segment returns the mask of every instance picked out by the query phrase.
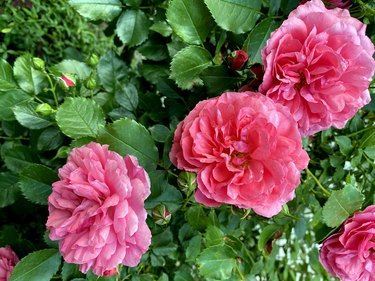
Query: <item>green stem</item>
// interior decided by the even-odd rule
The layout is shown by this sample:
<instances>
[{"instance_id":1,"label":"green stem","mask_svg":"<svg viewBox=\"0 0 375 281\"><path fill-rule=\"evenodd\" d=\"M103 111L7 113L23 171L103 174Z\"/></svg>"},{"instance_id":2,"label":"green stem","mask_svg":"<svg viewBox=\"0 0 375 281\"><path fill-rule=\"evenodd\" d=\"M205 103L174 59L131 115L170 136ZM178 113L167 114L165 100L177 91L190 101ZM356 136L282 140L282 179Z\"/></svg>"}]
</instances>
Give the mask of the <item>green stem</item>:
<instances>
[{"instance_id":1,"label":"green stem","mask_svg":"<svg viewBox=\"0 0 375 281\"><path fill-rule=\"evenodd\" d=\"M59 105L55 91L56 91L56 87L53 83L51 79L51 78L45 70L44 73L48 80L50 85L50 89L53 95L54 101L55 101L56 109L57 109Z\"/></svg>"},{"instance_id":2,"label":"green stem","mask_svg":"<svg viewBox=\"0 0 375 281\"><path fill-rule=\"evenodd\" d=\"M245 279L238 266L237 265L236 263L235 266L235 267L238 273L239 274L242 281L245 281Z\"/></svg>"},{"instance_id":3,"label":"green stem","mask_svg":"<svg viewBox=\"0 0 375 281\"><path fill-rule=\"evenodd\" d=\"M329 197L330 196L330 192L324 188L320 182L312 172L307 168L305 169L308 175L315 181L318 186L323 192L323 193Z\"/></svg>"},{"instance_id":4,"label":"green stem","mask_svg":"<svg viewBox=\"0 0 375 281\"><path fill-rule=\"evenodd\" d=\"M365 132L369 130L373 129L375 128L371 126L360 130L347 135L345 136L348 137L349 137L349 138L357 135L361 133Z\"/></svg>"}]
</instances>

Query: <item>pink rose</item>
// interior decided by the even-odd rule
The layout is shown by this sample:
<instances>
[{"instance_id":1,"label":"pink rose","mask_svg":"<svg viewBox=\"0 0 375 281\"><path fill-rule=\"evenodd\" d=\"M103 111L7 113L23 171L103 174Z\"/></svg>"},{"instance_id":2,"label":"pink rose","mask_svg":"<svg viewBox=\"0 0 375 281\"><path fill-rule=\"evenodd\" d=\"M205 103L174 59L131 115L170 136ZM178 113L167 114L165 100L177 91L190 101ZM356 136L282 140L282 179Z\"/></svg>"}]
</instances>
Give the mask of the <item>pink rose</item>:
<instances>
[{"instance_id":1,"label":"pink rose","mask_svg":"<svg viewBox=\"0 0 375 281\"><path fill-rule=\"evenodd\" d=\"M143 201L150 195L150 183L148 175L133 156L122 157L118 154L108 150L108 146L92 142L85 146L73 149L65 165L59 169L60 180L53 184L52 193L49 197L49 214L47 225L52 240L60 240L60 251L66 262L80 265L80 270L85 273L90 269L98 276L117 274L117 265L136 266L139 262L142 254L146 252L151 242L151 233L145 221L147 216Z\"/></svg>"},{"instance_id":2,"label":"pink rose","mask_svg":"<svg viewBox=\"0 0 375 281\"><path fill-rule=\"evenodd\" d=\"M294 197L294 191L300 181L300 172L307 166L309 158L306 152L302 149L301 138L295 122L287 109L259 93L247 92L236 93L228 92L221 96L200 102L177 127L170 156L171 161L180 169L197 173L198 188L195 194L195 200L208 206L217 206L223 203L232 204L242 208L252 208L257 213L266 217L270 217L278 213L284 204Z\"/></svg>"},{"instance_id":3,"label":"pink rose","mask_svg":"<svg viewBox=\"0 0 375 281\"><path fill-rule=\"evenodd\" d=\"M260 87L260 91L276 101L288 107L293 116L298 123L300 131L303 136L312 135L333 125L338 128L344 127L347 121L352 118L359 109L370 101L368 87L375 69L375 63L372 57L374 46L371 41L365 34L366 26L356 19L351 17L348 11L337 8L328 10L320 0L312 0L300 6L290 13L289 17L271 36L262 52L262 57L265 67L264 80Z\"/></svg>"},{"instance_id":4,"label":"pink rose","mask_svg":"<svg viewBox=\"0 0 375 281\"><path fill-rule=\"evenodd\" d=\"M5 247L0 248L0 281L7 281L12 273L13 269L18 262L19 260L17 256L14 252L9 246L5 246Z\"/></svg>"},{"instance_id":5,"label":"pink rose","mask_svg":"<svg viewBox=\"0 0 375 281\"><path fill-rule=\"evenodd\" d=\"M326 270L332 275L338 277L344 281L371 281L375 280L375 204L366 208L364 211L355 213L352 218L348 219L338 233L334 234L325 240L320 251L320 261Z\"/></svg>"},{"instance_id":6,"label":"pink rose","mask_svg":"<svg viewBox=\"0 0 375 281\"><path fill-rule=\"evenodd\" d=\"M344 9L345 7L346 9L349 8L351 6L352 2L351 0L325 0L327 8L334 8L336 7ZM300 3L301 4L303 4L311 0L301 0Z\"/></svg>"}]
</instances>

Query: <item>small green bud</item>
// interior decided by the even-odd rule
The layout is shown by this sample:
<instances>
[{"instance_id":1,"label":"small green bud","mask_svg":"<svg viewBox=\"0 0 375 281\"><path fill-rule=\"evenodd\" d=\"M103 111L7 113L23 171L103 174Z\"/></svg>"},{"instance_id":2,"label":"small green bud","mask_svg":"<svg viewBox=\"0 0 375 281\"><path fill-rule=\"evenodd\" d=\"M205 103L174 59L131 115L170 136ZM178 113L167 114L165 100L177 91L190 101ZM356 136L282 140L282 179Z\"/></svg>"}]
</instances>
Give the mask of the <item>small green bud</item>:
<instances>
[{"instance_id":1,"label":"small green bud","mask_svg":"<svg viewBox=\"0 0 375 281\"><path fill-rule=\"evenodd\" d=\"M59 148L54 158L54 159L59 158L67 158L69 155L72 149L73 148L71 148L67 146L63 146Z\"/></svg>"},{"instance_id":2,"label":"small green bud","mask_svg":"<svg viewBox=\"0 0 375 281\"><path fill-rule=\"evenodd\" d=\"M152 216L154 220L155 223L159 225L164 225L169 223L171 219L171 215L168 211L165 205L159 204L161 205L157 205L152 211Z\"/></svg>"},{"instance_id":3,"label":"small green bud","mask_svg":"<svg viewBox=\"0 0 375 281\"><path fill-rule=\"evenodd\" d=\"M95 89L96 85L96 81L91 75L85 82L84 84L87 89L91 90Z\"/></svg>"},{"instance_id":4,"label":"small green bud","mask_svg":"<svg viewBox=\"0 0 375 281\"><path fill-rule=\"evenodd\" d=\"M41 104L39 104L36 108L36 112L40 113L45 116L48 116L56 112L56 110L52 108L49 104L45 103Z\"/></svg>"},{"instance_id":5,"label":"small green bud","mask_svg":"<svg viewBox=\"0 0 375 281\"><path fill-rule=\"evenodd\" d=\"M190 194L197 188L196 178L196 174L194 173L184 171L180 173L177 179L177 183L178 185L184 193L189 195Z\"/></svg>"},{"instance_id":6,"label":"small green bud","mask_svg":"<svg viewBox=\"0 0 375 281\"><path fill-rule=\"evenodd\" d=\"M37 70L40 70L41 71L45 69L45 63L42 59L35 57L33 58L32 59L32 67Z\"/></svg>"},{"instance_id":7,"label":"small green bud","mask_svg":"<svg viewBox=\"0 0 375 281\"><path fill-rule=\"evenodd\" d=\"M89 66L94 67L99 63L99 58L96 54L92 54L87 58L86 62Z\"/></svg>"}]
</instances>

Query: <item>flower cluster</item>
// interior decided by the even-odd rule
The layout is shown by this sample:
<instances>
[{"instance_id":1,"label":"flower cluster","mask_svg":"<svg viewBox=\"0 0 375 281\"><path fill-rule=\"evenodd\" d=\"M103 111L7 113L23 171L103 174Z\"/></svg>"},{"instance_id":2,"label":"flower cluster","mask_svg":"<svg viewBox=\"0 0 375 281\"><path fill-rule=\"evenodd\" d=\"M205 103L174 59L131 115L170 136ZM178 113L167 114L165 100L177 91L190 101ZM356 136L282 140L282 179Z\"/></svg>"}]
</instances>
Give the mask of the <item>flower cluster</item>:
<instances>
[{"instance_id":1,"label":"flower cluster","mask_svg":"<svg viewBox=\"0 0 375 281\"><path fill-rule=\"evenodd\" d=\"M79 148L73 149L65 165L59 169L60 180L53 184L52 193L49 197L49 214L47 225L52 240L59 240L60 252L67 262L81 265L80 270L85 273L90 269L99 276L116 274L118 265L136 266L139 262L142 255L148 248L151 242L151 233L145 221L147 216L143 201L150 195L150 182L147 174L142 167L138 165L137 159L132 156L122 157L118 154L108 150L108 146L95 143L91 143Z\"/></svg>"}]
</instances>

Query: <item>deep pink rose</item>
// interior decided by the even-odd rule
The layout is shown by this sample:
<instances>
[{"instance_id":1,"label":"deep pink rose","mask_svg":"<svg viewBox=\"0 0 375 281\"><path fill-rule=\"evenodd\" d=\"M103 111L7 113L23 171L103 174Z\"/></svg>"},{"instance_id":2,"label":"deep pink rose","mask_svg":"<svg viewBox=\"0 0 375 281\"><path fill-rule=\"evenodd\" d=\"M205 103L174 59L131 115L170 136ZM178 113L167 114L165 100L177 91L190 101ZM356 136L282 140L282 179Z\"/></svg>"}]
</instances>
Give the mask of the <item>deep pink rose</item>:
<instances>
[{"instance_id":1,"label":"deep pink rose","mask_svg":"<svg viewBox=\"0 0 375 281\"><path fill-rule=\"evenodd\" d=\"M13 269L18 262L19 260L17 256L14 252L9 246L5 246L0 248L0 281L7 281L12 273Z\"/></svg>"},{"instance_id":2,"label":"deep pink rose","mask_svg":"<svg viewBox=\"0 0 375 281\"><path fill-rule=\"evenodd\" d=\"M117 265L136 266L139 262L142 254L146 252L151 242L151 233L145 221L147 216L143 201L150 195L150 183L148 175L142 167L138 165L137 159L132 156L123 157L116 153L108 150L108 146L92 142L85 146L73 149L65 165L59 169L60 180L53 184L52 193L49 197L49 214L47 225L52 240L60 240L60 251L66 262L80 265L80 270L85 273L90 269L98 276L117 274Z\"/></svg>"},{"instance_id":3,"label":"deep pink rose","mask_svg":"<svg viewBox=\"0 0 375 281\"><path fill-rule=\"evenodd\" d=\"M338 233L334 234L325 240L320 251L320 261L324 267L328 272L344 281L375 281L375 204L366 208L364 211L355 213L352 218L348 219Z\"/></svg>"},{"instance_id":4,"label":"deep pink rose","mask_svg":"<svg viewBox=\"0 0 375 281\"><path fill-rule=\"evenodd\" d=\"M366 26L356 19L351 17L348 11L339 8L328 10L320 0L312 0L300 6L290 13L289 17L271 36L262 52L262 57L265 67L265 73L263 82L260 87L260 91L276 101L288 107L293 116L298 123L300 131L303 136L312 135L333 125L338 128L344 127L347 121L352 118L359 109L370 101L368 87L375 69L375 63L372 57L374 46L371 41L365 34Z\"/></svg>"},{"instance_id":5,"label":"deep pink rose","mask_svg":"<svg viewBox=\"0 0 375 281\"><path fill-rule=\"evenodd\" d=\"M171 161L180 169L197 173L198 188L195 194L195 200L208 206L217 206L223 203L232 204L242 208L252 208L257 213L266 217L270 217L278 213L284 204L294 197L294 191L300 181L300 172L307 166L309 158L306 152L302 149L301 138L294 120L286 108L259 93L247 92L236 93L228 92L218 97L200 102L177 127L170 156Z\"/></svg>"}]
</instances>

